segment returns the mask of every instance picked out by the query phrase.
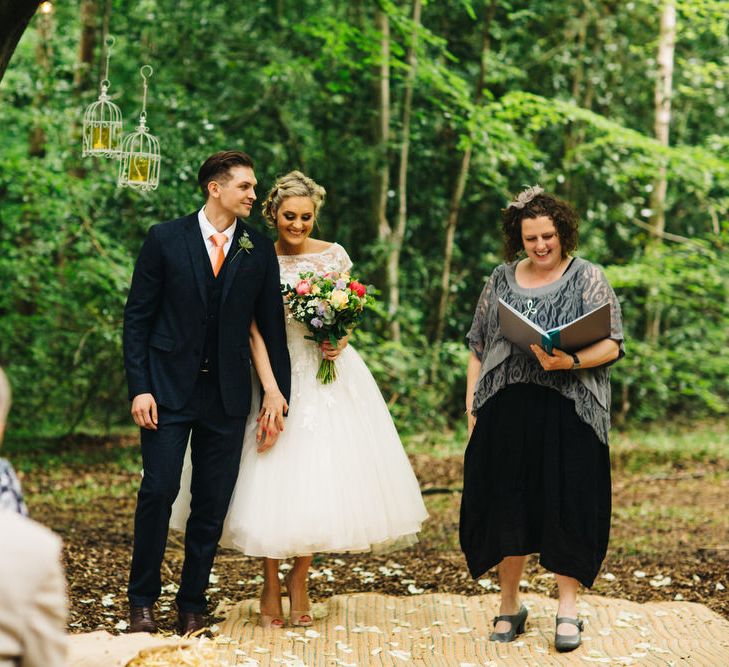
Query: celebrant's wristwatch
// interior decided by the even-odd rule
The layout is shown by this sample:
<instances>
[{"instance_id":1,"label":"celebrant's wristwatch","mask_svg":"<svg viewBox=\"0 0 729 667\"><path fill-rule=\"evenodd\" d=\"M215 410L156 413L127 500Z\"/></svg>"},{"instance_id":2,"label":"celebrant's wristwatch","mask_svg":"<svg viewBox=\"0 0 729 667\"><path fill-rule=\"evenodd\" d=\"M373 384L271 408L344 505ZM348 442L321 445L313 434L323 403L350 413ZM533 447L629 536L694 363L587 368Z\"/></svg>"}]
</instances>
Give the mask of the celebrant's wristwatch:
<instances>
[{"instance_id":1,"label":"celebrant's wristwatch","mask_svg":"<svg viewBox=\"0 0 729 667\"><path fill-rule=\"evenodd\" d=\"M573 364L572 370L575 370L580 368L581 367L581 363L579 358L576 353L569 353L572 358L574 363Z\"/></svg>"}]
</instances>

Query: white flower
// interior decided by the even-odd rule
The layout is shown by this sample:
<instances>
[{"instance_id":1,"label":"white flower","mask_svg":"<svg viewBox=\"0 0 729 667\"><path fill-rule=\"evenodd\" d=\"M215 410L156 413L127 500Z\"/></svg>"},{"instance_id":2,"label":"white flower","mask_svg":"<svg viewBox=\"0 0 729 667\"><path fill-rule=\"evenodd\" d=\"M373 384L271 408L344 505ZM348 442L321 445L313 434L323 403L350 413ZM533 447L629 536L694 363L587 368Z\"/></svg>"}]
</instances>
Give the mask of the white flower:
<instances>
[{"instance_id":1,"label":"white flower","mask_svg":"<svg viewBox=\"0 0 729 667\"><path fill-rule=\"evenodd\" d=\"M340 310L344 308L348 302L349 298L346 292L342 290L334 290L331 295L330 300L331 304L338 310Z\"/></svg>"}]
</instances>

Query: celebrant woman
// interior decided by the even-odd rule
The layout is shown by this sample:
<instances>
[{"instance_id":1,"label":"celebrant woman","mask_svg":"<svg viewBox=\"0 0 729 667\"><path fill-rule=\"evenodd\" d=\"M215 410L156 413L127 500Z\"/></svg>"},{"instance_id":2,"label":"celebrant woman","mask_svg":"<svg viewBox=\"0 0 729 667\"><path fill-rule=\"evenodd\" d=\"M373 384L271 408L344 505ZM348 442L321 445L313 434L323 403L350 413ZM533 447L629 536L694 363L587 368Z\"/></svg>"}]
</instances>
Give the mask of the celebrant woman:
<instances>
[{"instance_id":1,"label":"celebrant woman","mask_svg":"<svg viewBox=\"0 0 729 667\"><path fill-rule=\"evenodd\" d=\"M494 269L480 296L468 338L471 355L468 363L466 402L470 439L465 453L460 540L472 576L476 579L497 564L502 599L491 640L508 643L524 630L528 610L519 601L519 585L527 555L538 552L541 565L555 574L560 596L554 636L557 650L569 651L580 645L582 624L578 618L576 597L579 585L591 587L606 553L610 526L611 498L608 440L610 399L609 366L624 355L620 304L601 269L586 260L571 256L578 242L578 217L571 205L535 187L521 192L503 212L504 249L507 262ZM571 354L555 348L551 355L535 344L528 355L501 336L497 306L500 298L546 331L569 322L609 302L611 323L609 336Z\"/></svg>"},{"instance_id":2,"label":"celebrant woman","mask_svg":"<svg viewBox=\"0 0 729 667\"><path fill-rule=\"evenodd\" d=\"M369 370L345 337L334 348L328 341L320 346L305 338L310 332L287 311L287 335L291 364L291 407L283 431L270 449L259 440L261 424L251 420L247 427L239 475L226 519L221 544L263 559L264 582L261 598L261 624L267 627L284 627L279 576L279 559L294 558L293 566L284 579L290 602L290 623L295 626L311 626L313 619L307 592L308 569L315 552L347 552L386 551L413 544L427 515L417 482L386 405ZM296 286L302 272L329 273L346 285L352 263L343 246L310 237L326 191L302 172L294 171L278 179L263 205L264 216L277 232L276 248L282 283ZM277 390L264 343L254 327L251 332L251 355L258 375L269 399ZM173 509L172 526L183 530L189 499L189 490L181 493ZM323 358L336 363L336 380L325 385L316 377ZM188 468L183 472L182 489L189 489Z\"/></svg>"}]
</instances>

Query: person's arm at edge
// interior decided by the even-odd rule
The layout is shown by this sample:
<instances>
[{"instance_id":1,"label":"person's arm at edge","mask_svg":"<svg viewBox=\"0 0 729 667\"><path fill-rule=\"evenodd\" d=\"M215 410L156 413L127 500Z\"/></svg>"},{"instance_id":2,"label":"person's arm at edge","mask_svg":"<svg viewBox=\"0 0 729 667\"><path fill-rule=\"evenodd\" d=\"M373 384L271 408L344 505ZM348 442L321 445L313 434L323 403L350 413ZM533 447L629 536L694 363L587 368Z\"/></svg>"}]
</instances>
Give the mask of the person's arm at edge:
<instances>
[{"instance_id":1,"label":"person's arm at edge","mask_svg":"<svg viewBox=\"0 0 729 667\"><path fill-rule=\"evenodd\" d=\"M25 652L20 661L20 667L62 667L66 666L67 639L65 631L68 611L66 592L66 584L61 563L61 541L53 534L53 553L51 557L44 553L43 557L46 564L46 571L40 580L38 589L34 598L32 615L28 620L28 631L26 635Z\"/></svg>"}]
</instances>

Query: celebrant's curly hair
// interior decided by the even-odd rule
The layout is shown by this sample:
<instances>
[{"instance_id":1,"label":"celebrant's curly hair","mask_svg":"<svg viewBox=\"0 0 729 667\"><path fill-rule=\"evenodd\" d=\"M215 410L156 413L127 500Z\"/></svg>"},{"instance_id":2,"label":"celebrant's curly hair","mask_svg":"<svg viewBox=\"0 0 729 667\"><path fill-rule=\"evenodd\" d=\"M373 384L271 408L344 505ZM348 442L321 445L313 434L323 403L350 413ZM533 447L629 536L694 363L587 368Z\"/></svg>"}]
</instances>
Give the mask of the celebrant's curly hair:
<instances>
[{"instance_id":1,"label":"celebrant's curly hair","mask_svg":"<svg viewBox=\"0 0 729 667\"><path fill-rule=\"evenodd\" d=\"M296 170L286 174L278 179L268 194L262 206L262 212L264 217L269 224L275 227L277 212L284 200L293 197L307 197L311 199L314 205L314 215L315 221L324 202L326 190L312 179L301 172Z\"/></svg>"},{"instance_id":2,"label":"celebrant's curly hair","mask_svg":"<svg viewBox=\"0 0 729 667\"><path fill-rule=\"evenodd\" d=\"M502 212L503 251L507 261L514 261L523 250L522 231L522 220L544 216L549 217L554 223L561 246L562 257L566 257L578 246L578 239L579 216L570 203L555 196L545 192L538 186L528 188L517 195Z\"/></svg>"}]
</instances>

